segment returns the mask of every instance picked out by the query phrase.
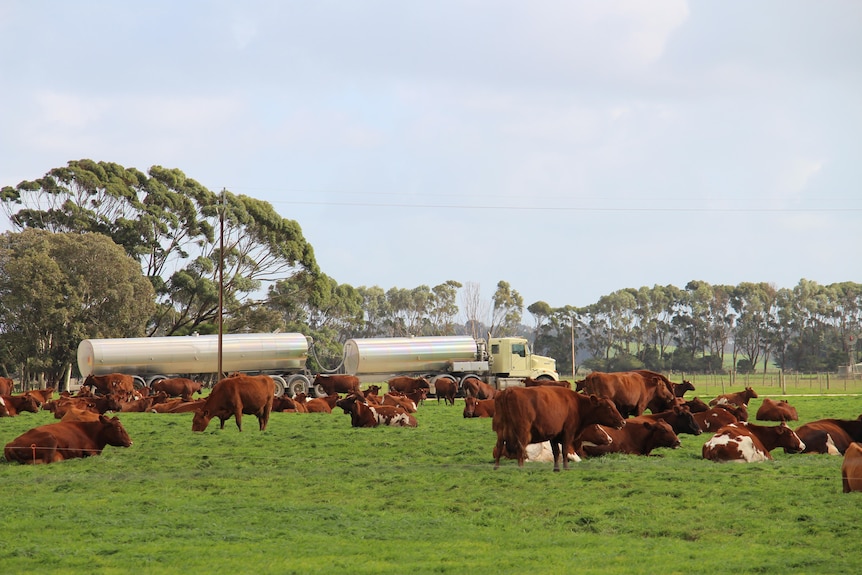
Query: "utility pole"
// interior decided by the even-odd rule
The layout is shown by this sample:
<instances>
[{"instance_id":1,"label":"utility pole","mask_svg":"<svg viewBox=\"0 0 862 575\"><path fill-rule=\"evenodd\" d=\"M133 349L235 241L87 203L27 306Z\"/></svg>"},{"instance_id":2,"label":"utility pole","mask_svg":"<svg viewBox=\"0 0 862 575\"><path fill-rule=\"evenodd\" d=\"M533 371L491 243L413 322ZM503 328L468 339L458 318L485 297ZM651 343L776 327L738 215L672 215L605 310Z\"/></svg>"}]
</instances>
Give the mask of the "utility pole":
<instances>
[{"instance_id":1,"label":"utility pole","mask_svg":"<svg viewBox=\"0 0 862 575\"><path fill-rule=\"evenodd\" d=\"M222 380L223 374L223 292L224 284L223 280L224 258L224 227L225 207L226 191L223 187L219 204L219 259L218 277L219 283L218 306L218 342L217 346L218 366L218 372L216 381Z\"/></svg>"}]
</instances>

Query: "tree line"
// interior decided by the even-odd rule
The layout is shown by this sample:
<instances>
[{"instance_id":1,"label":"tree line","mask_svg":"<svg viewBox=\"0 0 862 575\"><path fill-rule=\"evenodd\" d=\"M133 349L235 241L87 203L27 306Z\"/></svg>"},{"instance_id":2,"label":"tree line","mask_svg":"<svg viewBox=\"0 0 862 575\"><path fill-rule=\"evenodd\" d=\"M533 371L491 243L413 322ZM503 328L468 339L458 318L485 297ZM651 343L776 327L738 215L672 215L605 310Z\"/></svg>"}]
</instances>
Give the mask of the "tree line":
<instances>
[{"instance_id":1,"label":"tree line","mask_svg":"<svg viewBox=\"0 0 862 575\"><path fill-rule=\"evenodd\" d=\"M506 281L499 281L490 302L482 299L480 285L449 280L435 286L408 288L355 287L340 283L320 270L297 222L279 216L269 203L225 190L214 193L176 169L153 166L146 173L113 163L79 160L49 171L42 178L0 188L0 203L14 230L0 237L0 366L28 380L58 381L67 369L76 370L76 345L85 338L216 333L221 305L225 332L297 331L315 338L311 370L330 369L340 362L342 342L355 337L468 334L477 337L527 334L537 352L556 358L562 373L582 366L607 371L638 368L708 372L720 371L728 364L742 371L770 365L802 371L831 371L856 359L856 336L862 333L862 285L849 282L824 286L802 279L796 287L779 289L765 282L723 286L693 280L683 288L660 286L621 289L588 306L553 308L541 300L526 307L521 295ZM531 314L531 326L524 325L524 312Z\"/></svg>"}]
</instances>

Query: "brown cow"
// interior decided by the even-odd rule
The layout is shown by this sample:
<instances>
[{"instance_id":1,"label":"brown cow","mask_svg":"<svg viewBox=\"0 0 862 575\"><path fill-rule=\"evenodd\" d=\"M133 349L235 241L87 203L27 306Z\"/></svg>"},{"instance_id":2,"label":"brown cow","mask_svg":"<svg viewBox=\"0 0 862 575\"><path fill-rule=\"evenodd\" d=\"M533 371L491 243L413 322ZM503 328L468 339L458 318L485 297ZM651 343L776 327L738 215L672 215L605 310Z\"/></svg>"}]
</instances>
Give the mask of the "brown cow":
<instances>
[{"instance_id":1,"label":"brown cow","mask_svg":"<svg viewBox=\"0 0 862 575\"><path fill-rule=\"evenodd\" d=\"M415 413L417 410L417 402L405 394L397 392L384 393L382 400L381 405L399 406L409 413Z\"/></svg>"},{"instance_id":2,"label":"brown cow","mask_svg":"<svg viewBox=\"0 0 862 575\"><path fill-rule=\"evenodd\" d=\"M700 435L702 430L688 407L676 405L672 409L652 414L644 414L635 418L631 418L627 421L652 422L661 420L668 423L677 435L684 433L687 434Z\"/></svg>"},{"instance_id":3,"label":"brown cow","mask_svg":"<svg viewBox=\"0 0 862 575\"><path fill-rule=\"evenodd\" d=\"M319 386L324 391L324 395L329 396L339 393L357 393L361 394L359 377L351 375L335 375L317 374L312 383L312 388Z\"/></svg>"},{"instance_id":4,"label":"brown cow","mask_svg":"<svg viewBox=\"0 0 862 575\"><path fill-rule=\"evenodd\" d=\"M46 409L53 412L56 419L61 419L67 410L71 407L87 409L103 414L109 411L118 412L122 411L122 405L118 399L112 395L107 396L81 397L62 397L46 404Z\"/></svg>"},{"instance_id":5,"label":"brown cow","mask_svg":"<svg viewBox=\"0 0 862 575\"><path fill-rule=\"evenodd\" d=\"M715 432L719 429L727 425L740 421L730 410L724 409L720 406L715 406L704 412L693 413L693 418L702 431Z\"/></svg>"},{"instance_id":6,"label":"brown cow","mask_svg":"<svg viewBox=\"0 0 862 575\"><path fill-rule=\"evenodd\" d=\"M459 386L455 380L449 377L442 376L435 379L435 393L438 405L442 397L444 404L454 405Z\"/></svg>"},{"instance_id":7,"label":"brown cow","mask_svg":"<svg viewBox=\"0 0 862 575\"><path fill-rule=\"evenodd\" d=\"M83 385L90 387L98 393L102 395L115 395L122 399L127 400L131 399L135 392L134 385L134 378L130 375L119 373L113 373L100 376L92 374L88 375L85 379Z\"/></svg>"},{"instance_id":8,"label":"brown cow","mask_svg":"<svg viewBox=\"0 0 862 575\"><path fill-rule=\"evenodd\" d=\"M796 429L796 433L806 445L805 452L809 453L834 454L832 455L844 454L851 443L856 442L862 442L862 414L855 420L833 419L823 419L810 422L803 425Z\"/></svg>"},{"instance_id":9,"label":"brown cow","mask_svg":"<svg viewBox=\"0 0 862 575\"><path fill-rule=\"evenodd\" d=\"M63 415L60 419L62 422L81 421L98 421L102 414L100 414L96 411L89 409L74 407L70 407Z\"/></svg>"},{"instance_id":10,"label":"brown cow","mask_svg":"<svg viewBox=\"0 0 862 575\"><path fill-rule=\"evenodd\" d=\"M679 404L685 406L689 408L692 413L697 413L706 411L710 408L705 402L698 397L695 397L691 400L685 401Z\"/></svg>"},{"instance_id":11,"label":"brown cow","mask_svg":"<svg viewBox=\"0 0 862 575\"><path fill-rule=\"evenodd\" d=\"M750 400L758 397L757 393L750 387L746 387L743 391L733 393L723 394L718 396L709 402L710 407L719 404L723 404L728 403L734 405L747 407Z\"/></svg>"},{"instance_id":12,"label":"brown cow","mask_svg":"<svg viewBox=\"0 0 862 575\"><path fill-rule=\"evenodd\" d=\"M201 382L181 377L156 380L151 385L152 390L155 392L163 391L169 397L180 397L185 401L192 401L194 392L200 394L203 386Z\"/></svg>"},{"instance_id":13,"label":"brown cow","mask_svg":"<svg viewBox=\"0 0 862 575\"><path fill-rule=\"evenodd\" d=\"M478 399L494 399L498 391L488 384L474 377L464 378L462 385L466 397L474 397Z\"/></svg>"},{"instance_id":14,"label":"brown cow","mask_svg":"<svg viewBox=\"0 0 862 575\"><path fill-rule=\"evenodd\" d=\"M362 392L364 396L366 396L370 394L375 395L379 395L381 389L382 389L380 385L370 385L367 389Z\"/></svg>"},{"instance_id":15,"label":"brown cow","mask_svg":"<svg viewBox=\"0 0 862 575\"><path fill-rule=\"evenodd\" d=\"M718 462L755 462L773 460L770 451L782 446L786 452L791 453L799 452L805 449L805 443L783 422L777 426L765 426L742 422L737 422L720 428L711 439L706 442L702 449L702 458Z\"/></svg>"},{"instance_id":16,"label":"brown cow","mask_svg":"<svg viewBox=\"0 0 862 575\"><path fill-rule=\"evenodd\" d=\"M631 415L640 416L649 405L653 412L668 410L674 405L674 396L671 390L665 383L663 378L657 375L647 375L637 372L615 372L611 373L597 372L592 372L585 378L584 393L593 394L611 399L623 417L627 417Z\"/></svg>"},{"instance_id":17,"label":"brown cow","mask_svg":"<svg viewBox=\"0 0 862 575\"><path fill-rule=\"evenodd\" d=\"M56 388L51 387L35 390L30 390L24 393L33 396L39 401L40 405L52 400L55 389Z\"/></svg>"},{"instance_id":18,"label":"brown cow","mask_svg":"<svg viewBox=\"0 0 862 575\"><path fill-rule=\"evenodd\" d=\"M537 379L533 379L529 377L525 377L523 381L525 387L533 387L545 385L564 387L569 389L573 388L571 382L564 380L559 380L559 381L543 377Z\"/></svg>"},{"instance_id":19,"label":"brown cow","mask_svg":"<svg viewBox=\"0 0 862 575\"><path fill-rule=\"evenodd\" d=\"M588 426L575 440L575 450L581 457L588 456L592 457L612 453L622 453L638 455L649 455L654 448L665 447L675 449L680 446L680 440L668 423L662 420L652 421L637 421L627 420L624 428L616 429L599 425L599 433L609 435L612 441L603 445L601 435L595 436L594 430L595 426Z\"/></svg>"},{"instance_id":20,"label":"brown cow","mask_svg":"<svg viewBox=\"0 0 862 575\"><path fill-rule=\"evenodd\" d=\"M756 413L756 420L767 421L798 421L798 414L796 408L791 405L785 400L776 401L766 397Z\"/></svg>"},{"instance_id":21,"label":"brown cow","mask_svg":"<svg viewBox=\"0 0 862 575\"><path fill-rule=\"evenodd\" d=\"M417 421L415 417L399 406L385 405L368 405L363 398L357 394L351 394L337 402L338 406L342 408L344 412L351 415L351 426L356 427L375 427L382 425L401 427L417 427Z\"/></svg>"},{"instance_id":22,"label":"brown cow","mask_svg":"<svg viewBox=\"0 0 862 575\"><path fill-rule=\"evenodd\" d=\"M0 395L0 417L6 417L10 416L10 415L5 402L2 395Z\"/></svg>"},{"instance_id":23,"label":"brown cow","mask_svg":"<svg viewBox=\"0 0 862 575\"><path fill-rule=\"evenodd\" d=\"M12 395L14 388L14 382L12 379L4 377L0 377L0 395Z\"/></svg>"},{"instance_id":24,"label":"brown cow","mask_svg":"<svg viewBox=\"0 0 862 575\"><path fill-rule=\"evenodd\" d=\"M549 386L533 387L511 387L499 392L495 398L495 411L492 428L497 433L497 441L494 449L495 469L499 467L500 457L504 455L518 460L519 467L523 467L526 445L550 440L554 458L554 471L559 471L560 454L566 454L573 450L574 439L587 424L599 423L618 428L625 425L625 421L612 402L608 399L580 394L565 388ZM568 469L568 457L562 457L563 467Z\"/></svg>"},{"instance_id":25,"label":"brown cow","mask_svg":"<svg viewBox=\"0 0 862 575\"><path fill-rule=\"evenodd\" d=\"M154 396L149 396L129 401L120 401L120 412L149 412L154 401Z\"/></svg>"},{"instance_id":26,"label":"brown cow","mask_svg":"<svg viewBox=\"0 0 862 575\"><path fill-rule=\"evenodd\" d=\"M101 454L106 445L129 447L133 443L117 416L109 419L103 415L96 421L60 422L36 427L24 433L5 446L4 454L7 461L25 464L48 463L61 461L67 459L85 457Z\"/></svg>"},{"instance_id":27,"label":"brown cow","mask_svg":"<svg viewBox=\"0 0 862 575\"><path fill-rule=\"evenodd\" d=\"M495 400L491 399L486 399L482 400L472 397L465 397L465 407L463 413L463 418L470 418L493 417L494 413Z\"/></svg>"},{"instance_id":28,"label":"brown cow","mask_svg":"<svg viewBox=\"0 0 862 575\"><path fill-rule=\"evenodd\" d=\"M242 414L254 415L258 418L260 431L265 431L270 416L275 390L275 384L273 378L267 375L250 376L246 374L222 379L216 384L200 409L195 412L193 419L192 431L204 431L213 417L220 418L220 428L224 429L225 421L233 416L239 431L242 431Z\"/></svg>"},{"instance_id":29,"label":"brown cow","mask_svg":"<svg viewBox=\"0 0 862 575\"><path fill-rule=\"evenodd\" d=\"M37 398L26 393L17 395L0 395L4 404L6 412L8 416L15 416L24 411L35 413L39 412L41 408L41 404Z\"/></svg>"},{"instance_id":30,"label":"brown cow","mask_svg":"<svg viewBox=\"0 0 862 575\"><path fill-rule=\"evenodd\" d=\"M862 491L862 444L855 442L850 444L845 452L842 467L842 485L844 494L853 491Z\"/></svg>"},{"instance_id":31,"label":"brown cow","mask_svg":"<svg viewBox=\"0 0 862 575\"><path fill-rule=\"evenodd\" d=\"M331 413L333 408L340 397L338 394L334 394L321 398L317 398L309 399L305 404L306 411L309 413Z\"/></svg>"},{"instance_id":32,"label":"brown cow","mask_svg":"<svg viewBox=\"0 0 862 575\"><path fill-rule=\"evenodd\" d=\"M387 380L389 392L396 391L407 394L422 389L426 390L426 392L430 391L430 384L426 378L422 377L397 376Z\"/></svg>"}]
</instances>

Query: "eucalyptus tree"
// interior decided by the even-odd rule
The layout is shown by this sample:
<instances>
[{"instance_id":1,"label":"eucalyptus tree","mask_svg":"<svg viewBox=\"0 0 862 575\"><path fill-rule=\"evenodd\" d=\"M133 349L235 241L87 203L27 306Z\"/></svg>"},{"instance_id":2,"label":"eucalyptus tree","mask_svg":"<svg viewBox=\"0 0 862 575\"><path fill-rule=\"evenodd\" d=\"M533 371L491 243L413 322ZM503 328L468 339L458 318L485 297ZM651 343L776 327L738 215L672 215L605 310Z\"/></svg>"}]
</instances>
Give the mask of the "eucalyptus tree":
<instances>
[{"instance_id":1,"label":"eucalyptus tree","mask_svg":"<svg viewBox=\"0 0 862 575\"><path fill-rule=\"evenodd\" d=\"M449 280L432 288L428 309L428 324L431 332L427 335L452 335L455 330L454 320L458 314L457 295L459 289L463 287L461 283L453 280Z\"/></svg>"},{"instance_id":2,"label":"eucalyptus tree","mask_svg":"<svg viewBox=\"0 0 862 575\"><path fill-rule=\"evenodd\" d=\"M17 229L35 228L59 232L95 232L108 236L137 260L154 287L158 306L148 327L148 334L168 335L209 328L218 314L220 275L224 278L223 305L231 312L239 313L245 305L255 305L254 296L266 284L302 270L317 272L313 249L305 240L298 224L277 214L269 203L229 192L213 193L178 170L152 166L147 174L114 163L79 160L51 170L43 178L0 189L0 204Z\"/></svg>"},{"instance_id":3,"label":"eucalyptus tree","mask_svg":"<svg viewBox=\"0 0 862 575\"><path fill-rule=\"evenodd\" d=\"M740 350L753 368L759 361L763 361L765 372L775 339L777 311L776 307L778 290L773 286L764 282L756 283L744 282L737 285L732 291L730 297L730 304L737 314L734 336L735 348ZM734 366L738 360L734 355Z\"/></svg>"},{"instance_id":4,"label":"eucalyptus tree","mask_svg":"<svg viewBox=\"0 0 862 575\"><path fill-rule=\"evenodd\" d=\"M69 366L76 365L77 347L81 340L91 338L141 336L155 306L153 288L143 275L140 266L109 238L98 233L55 233L43 230L29 229L19 233L7 232L0 237L0 340L10 359L23 368L22 379L27 380L44 375L50 384L58 384Z\"/></svg>"},{"instance_id":5,"label":"eucalyptus tree","mask_svg":"<svg viewBox=\"0 0 862 575\"><path fill-rule=\"evenodd\" d=\"M501 337L514 335L521 320L524 307L523 297L516 290L512 289L509 283L504 281L499 281L495 292L492 298L492 308L490 332L490 337Z\"/></svg>"},{"instance_id":6,"label":"eucalyptus tree","mask_svg":"<svg viewBox=\"0 0 862 575\"><path fill-rule=\"evenodd\" d=\"M484 337L484 329L485 323L489 315L490 304L482 298L481 291L481 286L476 282L466 282L463 287L460 294L462 314L464 314L465 324L474 339L478 339Z\"/></svg>"},{"instance_id":7,"label":"eucalyptus tree","mask_svg":"<svg viewBox=\"0 0 862 575\"><path fill-rule=\"evenodd\" d=\"M538 340L541 328L543 327L550 318L553 311L550 305L543 301L537 301L527 307L527 311L533 316L535 325L534 326L534 337L533 335L534 344Z\"/></svg>"},{"instance_id":8,"label":"eucalyptus tree","mask_svg":"<svg viewBox=\"0 0 862 575\"><path fill-rule=\"evenodd\" d=\"M367 287L361 286L357 289L362 300L362 306L364 313L364 319L363 324L359 332L355 336L364 338L375 337L388 334L385 324L388 318L391 314L390 309L390 305L386 297L386 293L381 287L377 286Z\"/></svg>"}]
</instances>

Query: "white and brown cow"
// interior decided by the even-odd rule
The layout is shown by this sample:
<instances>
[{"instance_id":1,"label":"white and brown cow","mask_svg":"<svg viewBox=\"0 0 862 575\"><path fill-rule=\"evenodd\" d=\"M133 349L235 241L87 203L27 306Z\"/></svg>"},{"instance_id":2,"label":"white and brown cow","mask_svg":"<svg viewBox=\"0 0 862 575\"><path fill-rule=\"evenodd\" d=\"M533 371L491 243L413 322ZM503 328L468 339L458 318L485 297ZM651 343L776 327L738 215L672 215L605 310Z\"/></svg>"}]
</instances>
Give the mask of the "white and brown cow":
<instances>
[{"instance_id":1,"label":"white and brown cow","mask_svg":"<svg viewBox=\"0 0 862 575\"><path fill-rule=\"evenodd\" d=\"M794 431L783 422L777 426L758 425L745 422L737 422L725 426L719 429L711 439L705 443L702 449L703 458L718 462L755 462L772 460L771 451L779 447L783 447L787 453L796 453L805 449L805 445L799 438Z\"/></svg>"}]
</instances>

